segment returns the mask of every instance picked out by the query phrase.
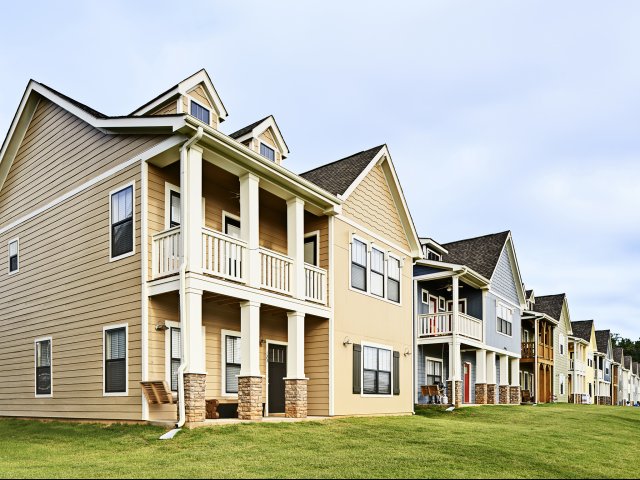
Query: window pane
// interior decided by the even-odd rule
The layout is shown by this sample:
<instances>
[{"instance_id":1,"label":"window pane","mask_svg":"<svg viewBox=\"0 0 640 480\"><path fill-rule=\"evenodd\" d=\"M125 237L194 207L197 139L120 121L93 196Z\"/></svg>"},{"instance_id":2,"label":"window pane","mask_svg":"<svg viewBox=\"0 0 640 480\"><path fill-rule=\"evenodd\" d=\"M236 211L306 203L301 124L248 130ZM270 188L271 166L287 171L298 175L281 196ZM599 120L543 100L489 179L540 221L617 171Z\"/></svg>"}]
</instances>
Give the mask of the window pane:
<instances>
[{"instance_id":1,"label":"window pane","mask_svg":"<svg viewBox=\"0 0 640 480\"><path fill-rule=\"evenodd\" d=\"M230 217L225 216L225 234L229 235L235 238L240 238L241 231L240 228L240 221Z\"/></svg>"},{"instance_id":2,"label":"window pane","mask_svg":"<svg viewBox=\"0 0 640 480\"><path fill-rule=\"evenodd\" d=\"M171 340L171 359L182 359L182 353L181 348L182 350L181 339L181 330L178 328L171 328L170 332Z\"/></svg>"},{"instance_id":3,"label":"window pane","mask_svg":"<svg viewBox=\"0 0 640 480\"><path fill-rule=\"evenodd\" d=\"M36 393L39 395L46 395L51 394L51 367L37 367L36 370Z\"/></svg>"},{"instance_id":4,"label":"window pane","mask_svg":"<svg viewBox=\"0 0 640 480\"><path fill-rule=\"evenodd\" d=\"M400 279L400 263L397 259L390 257L388 261L388 277L399 281Z\"/></svg>"},{"instance_id":5,"label":"window pane","mask_svg":"<svg viewBox=\"0 0 640 480\"><path fill-rule=\"evenodd\" d=\"M209 110L193 101L191 103L191 115L195 117L205 123L210 125L210 114Z\"/></svg>"},{"instance_id":6,"label":"window pane","mask_svg":"<svg viewBox=\"0 0 640 480\"><path fill-rule=\"evenodd\" d=\"M308 264L317 266L317 261L316 257L317 251L317 238L315 235L305 239L304 246L304 261Z\"/></svg>"},{"instance_id":7,"label":"window pane","mask_svg":"<svg viewBox=\"0 0 640 480\"><path fill-rule=\"evenodd\" d=\"M14 272L18 270L18 256L16 255L12 256L11 256L9 260L9 270L10 272Z\"/></svg>"},{"instance_id":8,"label":"window pane","mask_svg":"<svg viewBox=\"0 0 640 480\"><path fill-rule=\"evenodd\" d=\"M371 254L371 270L380 273L384 274L384 253L376 249L372 249Z\"/></svg>"},{"instance_id":9,"label":"window pane","mask_svg":"<svg viewBox=\"0 0 640 480\"><path fill-rule=\"evenodd\" d=\"M124 359L126 356L126 337L124 328L119 328L121 329L110 330L106 332L106 359L109 360Z\"/></svg>"},{"instance_id":10,"label":"window pane","mask_svg":"<svg viewBox=\"0 0 640 480\"><path fill-rule=\"evenodd\" d=\"M180 194L174 191L171 191L170 198L170 227L176 226L180 225L181 221L181 201Z\"/></svg>"},{"instance_id":11,"label":"window pane","mask_svg":"<svg viewBox=\"0 0 640 480\"><path fill-rule=\"evenodd\" d=\"M37 343L37 367L49 367L51 364L51 354L50 341L42 341Z\"/></svg>"},{"instance_id":12,"label":"window pane","mask_svg":"<svg viewBox=\"0 0 640 480\"><path fill-rule=\"evenodd\" d=\"M10 257L14 256L18 254L18 242L16 241L14 241L9 244L9 255Z\"/></svg>"},{"instance_id":13,"label":"window pane","mask_svg":"<svg viewBox=\"0 0 640 480\"><path fill-rule=\"evenodd\" d=\"M226 363L239 364L241 363L241 351L240 347L241 343L241 338L234 336L226 336Z\"/></svg>"},{"instance_id":14,"label":"window pane","mask_svg":"<svg viewBox=\"0 0 640 480\"><path fill-rule=\"evenodd\" d=\"M352 287L362 290L366 290L366 268L356 264L352 264L351 273L351 279Z\"/></svg>"},{"instance_id":15,"label":"window pane","mask_svg":"<svg viewBox=\"0 0 640 480\"><path fill-rule=\"evenodd\" d=\"M367 251L366 246L364 243L354 239L352 245L352 262L366 267L367 263L366 256L367 258Z\"/></svg>"},{"instance_id":16,"label":"window pane","mask_svg":"<svg viewBox=\"0 0 640 480\"><path fill-rule=\"evenodd\" d=\"M260 145L260 154L266 158L272 161L275 161L275 152L273 149L262 143Z\"/></svg>"},{"instance_id":17,"label":"window pane","mask_svg":"<svg viewBox=\"0 0 640 480\"><path fill-rule=\"evenodd\" d=\"M122 392L126 391L126 364L124 359L120 360L108 360L106 364L105 381L105 391L108 393Z\"/></svg>"},{"instance_id":18,"label":"window pane","mask_svg":"<svg viewBox=\"0 0 640 480\"><path fill-rule=\"evenodd\" d=\"M238 393L238 376L240 373L240 365L227 365L225 373L225 388L227 393Z\"/></svg>"},{"instance_id":19,"label":"window pane","mask_svg":"<svg viewBox=\"0 0 640 480\"><path fill-rule=\"evenodd\" d=\"M378 296L383 297L384 295L384 275L376 273L372 271L371 274L371 293Z\"/></svg>"},{"instance_id":20,"label":"window pane","mask_svg":"<svg viewBox=\"0 0 640 480\"><path fill-rule=\"evenodd\" d=\"M178 388L178 372L181 362L181 360L176 359L172 359L171 362L171 390L177 392Z\"/></svg>"},{"instance_id":21,"label":"window pane","mask_svg":"<svg viewBox=\"0 0 640 480\"><path fill-rule=\"evenodd\" d=\"M388 372L378 372L378 392L376 393L383 394L391 394L391 374Z\"/></svg>"},{"instance_id":22,"label":"window pane","mask_svg":"<svg viewBox=\"0 0 640 480\"><path fill-rule=\"evenodd\" d=\"M400 283L397 281L390 278L388 280L388 299L395 302L399 302L400 300Z\"/></svg>"},{"instance_id":23,"label":"window pane","mask_svg":"<svg viewBox=\"0 0 640 480\"><path fill-rule=\"evenodd\" d=\"M378 368L380 371L384 371L391 372L391 351L383 349L379 349L379 359Z\"/></svg>"},{"instance_id":24,"label":"window pane","mask_svg":"<svg viewBox=\"0 0 640 480\"><path fill-rule=\"evenodd\" d=\"M375 371L371 371L365 370L363 374L363 393L368 394L377 394L376 384L376 380L377 374Z\"/></svg>"},{"instance_id":25,"label":"window pane","mask_svg":"<svg viewBox=\"0 0 640 480\"><path fill-rule=\"evenodd\" d=\"M377 357L378 353L376 348L368 347L364 347L364 360L363 364L365 369L370 369L375 370L378 368Z\"/></svg>"},{"instance_id":26,"label":"window pane","mask_svg":"<svg viewBox=\"0 0 640 480\"><path fill-rule=\"evenodd\" d=\"M112 227L112 257L117 257L133 251L133 219L127 220Z\"/></svg>"}]
</instances>

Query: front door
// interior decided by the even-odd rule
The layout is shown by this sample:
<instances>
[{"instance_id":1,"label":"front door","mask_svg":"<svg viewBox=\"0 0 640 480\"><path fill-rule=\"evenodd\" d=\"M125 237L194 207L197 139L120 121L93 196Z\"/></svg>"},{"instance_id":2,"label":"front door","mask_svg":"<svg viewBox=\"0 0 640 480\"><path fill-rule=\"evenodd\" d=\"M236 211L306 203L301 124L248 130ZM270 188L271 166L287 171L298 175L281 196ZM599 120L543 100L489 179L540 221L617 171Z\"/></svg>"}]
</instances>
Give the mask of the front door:
<instances>
[{"instance_id":1,"label":"front door","mask_svg":"<svg viewBox=\"0 0 640 480\"><path fill-rule=\"evenodd\" d=\"M268 410L269 414L285 413L285 385L284 378L286 377L287 369L286 359L287 353L287 346L281 345L269 344L268 349Z\"/></svg>"},{"instance_id":2,"label":"front door","mask_svg":"<svg viewBox=\"0 0 640 480\"><path fill-rule=\"evenodd\" d=\"M471 403L471 396L470 392L471 384L471 364L466 362L464 364L464 396L463 403Z\"/></svg>"}]
</instances>

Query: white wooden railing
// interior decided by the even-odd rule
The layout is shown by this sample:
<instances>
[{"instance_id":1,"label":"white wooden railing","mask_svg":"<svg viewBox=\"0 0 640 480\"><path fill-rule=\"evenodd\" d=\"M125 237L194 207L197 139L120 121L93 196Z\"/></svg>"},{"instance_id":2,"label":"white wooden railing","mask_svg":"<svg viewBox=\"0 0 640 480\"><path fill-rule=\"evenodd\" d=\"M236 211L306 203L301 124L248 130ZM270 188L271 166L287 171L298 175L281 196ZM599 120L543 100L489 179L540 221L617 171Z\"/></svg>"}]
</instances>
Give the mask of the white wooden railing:
<instances>
[{"instance_id":1,"label":"white wooden railing","mask_svg":"<svg viewBox=\"0 0 640 480\"><path fill-rule=\"evenodd\" d=\"M157 234L152 237L152 276L154 279L178 273L180 266L181 249L180 234L180 227L178 226Z\"/></svg>"},{"instance_id":2,"label":"white wooden railing","mask_svg":"<svg viewBox=\"0 0 640 480\"><path fill-rule=\"evenodd\" d=\"M326 305L326 290L327 274L326 270L316 266L305 263L304 267L305 281L305 298L310 301L320 303Z\"/></svg>"},{"instance_id":3,"label":"white wooden railing","mask_svg":"<svg viewBox=\"0 0 640 480\"><path fill-rule=\"evenodd\" d=\"M585 372L585 363L579 360L571 359L570 360L570 370L573 370L577 372Z\"/></svg>"},{"instance_id":4,"label":"white wooden railing","mask_svg":"<svg viewBox=\"0 0 640 480\"><path fill-rule=\"evenodd\" d=\"M439 312L441 313L419 315L418 335L422 337L430 337L451 335L453 331L453 312ZM456 333L466 337L481 341L483 337L483 325L482 321L466 314L458 313L458 323L456 329Z\"/></svg>"},{"instance_id":5,"label":"white wooden railing","mask_svg":"<svg viewBox=\"0 0 640 480\"><path fill-rule=\"evenodd\" d=\"M244 282L245 278L244 271L244 267L246 260L246 243L234 237L203 227L202 231L203 261L203 272L212 275L235 281Z\"/></svg>"},{"instance_id":6,"label":"white wooden railing","mask_svg":"<svg viewBox=\"0 0 640 480\"><path fill-rule=\"evenodd\" d=\"M291 273L293 262L291 258L273 251L263 248L259 248L261 267L261 287L278 292L288 294L291 292Z\"/></svg>"}]
</instances>

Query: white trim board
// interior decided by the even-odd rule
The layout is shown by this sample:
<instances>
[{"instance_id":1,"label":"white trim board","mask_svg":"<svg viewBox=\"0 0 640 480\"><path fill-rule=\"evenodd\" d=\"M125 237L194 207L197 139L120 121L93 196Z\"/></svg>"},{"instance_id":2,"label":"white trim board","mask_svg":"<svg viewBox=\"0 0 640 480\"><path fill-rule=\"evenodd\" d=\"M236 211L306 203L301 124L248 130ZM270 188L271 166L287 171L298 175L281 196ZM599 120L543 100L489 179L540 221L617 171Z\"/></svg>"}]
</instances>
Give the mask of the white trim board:
<instances>
[{"instance_id":1,"label":"white trim board","mask_svg":"<svg viewBox=\"0 0 640 480\"><path fill-rule=\"evenodd\" d=\"M34 339L34 394L35 398L53 398L54 389L53 386L53 347L52 336L48 336L44 337L41 337ZM50 355L50 394L38 394L37 391L37 344L45 341L49 341Z\"/></svg>"}]
</instances>

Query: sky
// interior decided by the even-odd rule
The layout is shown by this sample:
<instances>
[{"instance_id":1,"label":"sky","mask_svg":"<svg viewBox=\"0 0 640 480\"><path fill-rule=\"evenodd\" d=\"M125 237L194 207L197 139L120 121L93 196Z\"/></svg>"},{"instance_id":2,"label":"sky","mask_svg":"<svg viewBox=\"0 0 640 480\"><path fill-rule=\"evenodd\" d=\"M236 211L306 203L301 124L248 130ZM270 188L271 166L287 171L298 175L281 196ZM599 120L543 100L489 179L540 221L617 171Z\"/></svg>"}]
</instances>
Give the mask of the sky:
<instances>
[{"instance_id":1,"label":"sky","mask_svg":"<svg viewBox=\"0 0 640 480\"><path fill-rule=\"evenodd\" d=\"M201 68L206 67L230 115L220 128L226 134L273 113L292 153L284 165L297 173L380 144L388 145L418 232L442 243L511 229L524 282L539 295L567 292L572 320L595 319L597 329L609 329L634 339L640 338L640 184L640 27L640 3L634 0L602 1L357 1L194 1L181 3L157 1L86 1L30 2L27 10L18 1L2 6L4 21L0 34L0 132L6 132L30 77L110 115L125 114Z\"/></svg>"}]
</instances>

